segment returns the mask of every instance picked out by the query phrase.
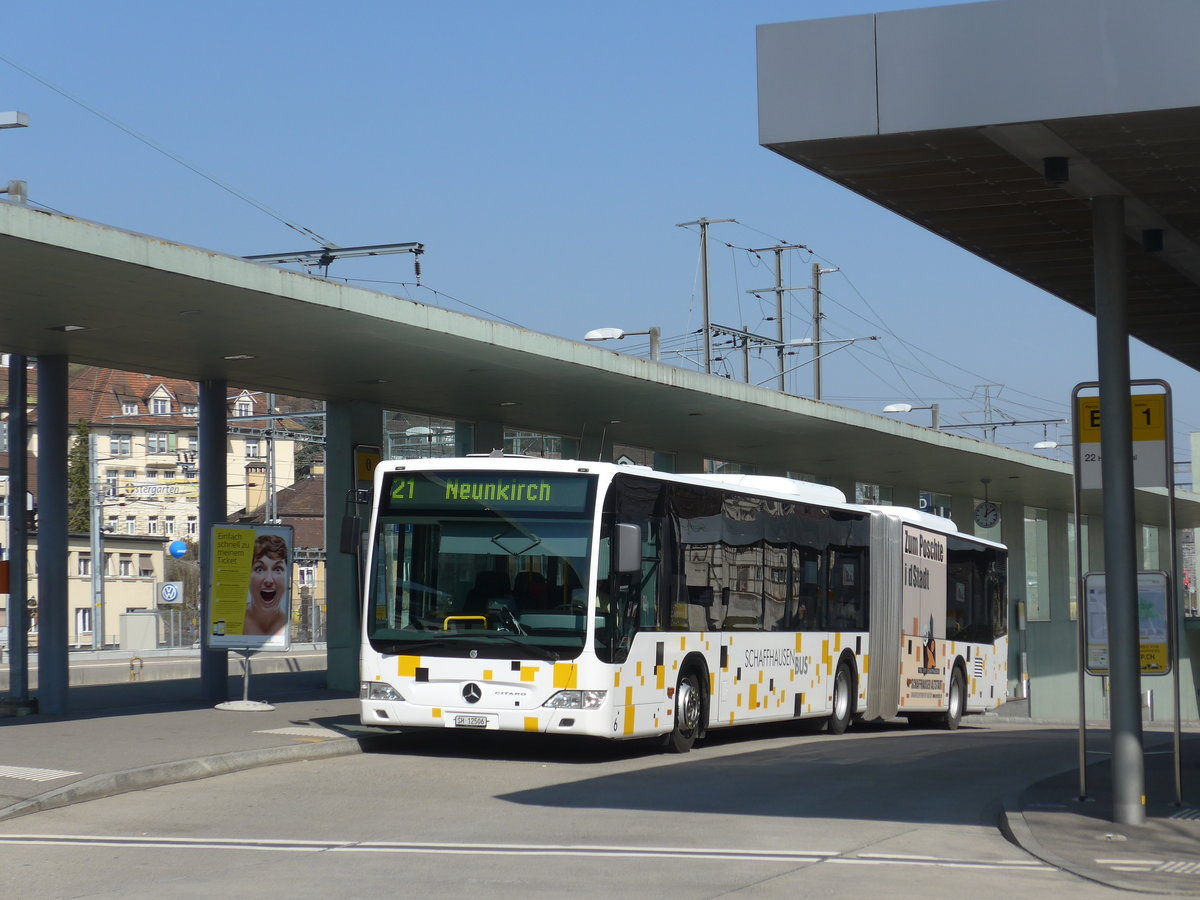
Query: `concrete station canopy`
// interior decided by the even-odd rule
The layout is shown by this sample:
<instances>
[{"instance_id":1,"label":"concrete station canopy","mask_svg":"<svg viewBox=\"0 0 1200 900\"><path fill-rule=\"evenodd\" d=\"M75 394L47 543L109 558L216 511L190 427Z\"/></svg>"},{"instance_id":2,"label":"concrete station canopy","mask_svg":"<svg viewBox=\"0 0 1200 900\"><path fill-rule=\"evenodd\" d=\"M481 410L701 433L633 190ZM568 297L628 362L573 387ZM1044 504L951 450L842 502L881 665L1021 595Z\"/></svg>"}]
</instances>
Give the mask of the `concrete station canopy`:
<instances>
[{"instance_id":1,"label":"concrete station canopy","mask_svg":"<svg viewBox=\"0 0 1200 900\"><path fill-rule=\"evenodd\" d=\"M758 31L760 143L913 221L1083 310L1093 312L1092 233L1089 198L1103 194L1124 195L1129 243L1129 322L1132 335L1193 368L1200 368L1200 52L1200 4L1192 0L998 0L954 6L761 26ZM1067 159L1067 181L1054 184L1045 177L1045 158Z\"/></svg>"},{"instance_id":2,"label":"concrete station canopy","mask_svg":"<svg viewBox=\"0 0 1200 900\"><path fill-rule=\"evenodd\" d=\"M33 356L67 355L72 361L194 380L220 378L235 386L334 401L365 400L381 406L595 439L603 433L620 443L717 459L755 462L761 472L810 471L826 478L900 485L980 497L987 477L991 499L1062 508L1072 507L1070 465L1002 446L649 361L270 266L0 201L0 269L5 273L0 298L0 350Z\"/></svg>"}]
</instances>

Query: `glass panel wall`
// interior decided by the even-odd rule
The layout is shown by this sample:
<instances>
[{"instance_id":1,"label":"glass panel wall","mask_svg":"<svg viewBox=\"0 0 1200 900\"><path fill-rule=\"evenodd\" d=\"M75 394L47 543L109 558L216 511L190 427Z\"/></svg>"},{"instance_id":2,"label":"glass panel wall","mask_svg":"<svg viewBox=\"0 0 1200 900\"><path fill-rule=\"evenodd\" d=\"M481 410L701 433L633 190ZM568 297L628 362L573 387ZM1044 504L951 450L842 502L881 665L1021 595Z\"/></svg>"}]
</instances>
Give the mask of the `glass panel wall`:
<instances>
[{"instance_id":1,"label":"glass panel wall","mask_svg":"<svg viewBox=\"0 0 1200 900\"><path fill-rule=\"evenodd\" d=\"M1049 544L1048 510L1040 508L1024 507L1026 590L1026 616L1029 621L1050 621Z\"/></svg>"}]
</instances>

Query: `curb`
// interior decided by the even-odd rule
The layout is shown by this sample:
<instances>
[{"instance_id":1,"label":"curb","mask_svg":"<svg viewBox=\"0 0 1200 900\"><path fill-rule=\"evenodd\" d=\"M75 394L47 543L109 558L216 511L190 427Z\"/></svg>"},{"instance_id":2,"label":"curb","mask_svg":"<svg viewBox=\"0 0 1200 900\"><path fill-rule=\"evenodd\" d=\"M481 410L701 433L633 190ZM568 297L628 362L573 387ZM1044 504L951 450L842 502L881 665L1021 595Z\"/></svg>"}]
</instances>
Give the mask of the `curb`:
<instances>
[{"instance_id":1,"label":"curb","mask_svg":"<svg viewBox=\"0 0 1200 900\"><path fill-rule=\"evenodd\" d=\"M1090 881L1096 881L1096 879L1078 871L1067 861L1048 851L1039 843L1024 817L1017 794L1010 794L1004 797L999 826L1002 834L1008 841L1043 862L1057 869L1069 872Z\"/></svg>"},{"instance_id":2,"label":"curb","mask_svg":"<svg viewBox=\"0 0 1200 900\"><path fill-rule=\"evenodd\" d=\"M210 756L152 765L108 774L96 775L0 809L0 821L130 792L278 764L308 760L326 759L363 753L379 742L377 737L338 737L316 743L252 750L236 751Z\"/></svg>"},{"instance_id":3,"label":"curb","mask_svg":"<svg viewBox=\"0 0 1200 900\"><path fill-rule=\"evenodd\" d=\"M1094 869L1072 863L1049 851L1038 841L1025 819L1019 800L1019 795L1011 794L1003 797L1003 808L1000 815L999 828L1003 836L1010 842L1035 858L1055 868L1092 883L1113 889L1143 894L1175 896L1181 893L1177 890L1107 877Z\"/></svg>"}]
</instances>

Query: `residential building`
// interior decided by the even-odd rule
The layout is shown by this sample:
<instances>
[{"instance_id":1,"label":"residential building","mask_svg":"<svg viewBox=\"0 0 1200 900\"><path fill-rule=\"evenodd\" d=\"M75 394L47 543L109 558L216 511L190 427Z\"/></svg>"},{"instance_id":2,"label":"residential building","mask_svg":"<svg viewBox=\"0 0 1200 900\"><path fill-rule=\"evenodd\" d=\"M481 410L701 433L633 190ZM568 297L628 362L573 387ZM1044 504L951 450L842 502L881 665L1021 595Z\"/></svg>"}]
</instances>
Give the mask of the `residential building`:
<instances>
[{"instance_id":1,"label":"residential building","mask_svg":"<svg viewBox=\"0 0 1200 900\"><path fill-rule=\"evenodd\" d=\"M200 543L198 472L198 387L195 382L74 364L69 371L68 410L70 423L87 423L94 476L92 500L97 503L104 550L105 611L103 645L113 646L119 641L119 615L130 611L156 609L155 584L163 580L167 545L176 540ZM228 514L246 506L248 497L262 497L294 482L296 422L254 417L271 415L268 405L293 410L293 401L275 402L268 394L230 387L227 402L231 419L225 457ZM70 610L69 641L73 647L92 646L93 589L90 530L69 535L68 588ZM36 506L38 446L35 369L29 369L29 489ZM0 508L8 508L8 477L7 430L0 427ZM36 524L30 534L30 600L36 601ZM7 356L0 356L0 395L8 389ZM0 556L9 543L7 519L0 519ZM0 626L6 625L7 609L0 604ZM316 404L299 401L305 412L316 408Z\"/></svg>"},{"instance_id":2,"label":"residential building","mask_svg":"<svg viewBox=\"0 0 1200 900\"><path fill-rule=\"evenodd\" d=\"M293 556L291 574L291 624L293 641L323 641L325 637L326 605L325 480L320 465L315 465L316 474L298 480L277 492L275 499L275 517L279 523L293 528ZM253 524L265 522L266 514L265 498L259 496L255 505L237 510L228 520L235 524Z\"/></svg>"}]
</instances>

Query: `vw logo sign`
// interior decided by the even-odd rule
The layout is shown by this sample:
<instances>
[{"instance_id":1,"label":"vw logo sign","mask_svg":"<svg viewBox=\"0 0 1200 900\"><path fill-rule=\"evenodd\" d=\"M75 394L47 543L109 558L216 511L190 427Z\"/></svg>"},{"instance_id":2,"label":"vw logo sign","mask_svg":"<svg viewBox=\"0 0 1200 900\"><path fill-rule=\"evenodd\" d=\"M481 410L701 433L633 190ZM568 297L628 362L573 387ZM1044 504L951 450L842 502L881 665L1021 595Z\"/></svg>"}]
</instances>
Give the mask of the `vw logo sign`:
<instances>
[{"instance_id":1,"label":"vw logo sign","mask_svg":"<svg viewBox=\"0 0 1200 900\"><path fill-rule=\"evenodd\" d=\"M474 704L478 702L482 697L482 692L479 686L474 683L467 683L462 690L462 695L466 702Z\"/></svg>"}]
</instances>

